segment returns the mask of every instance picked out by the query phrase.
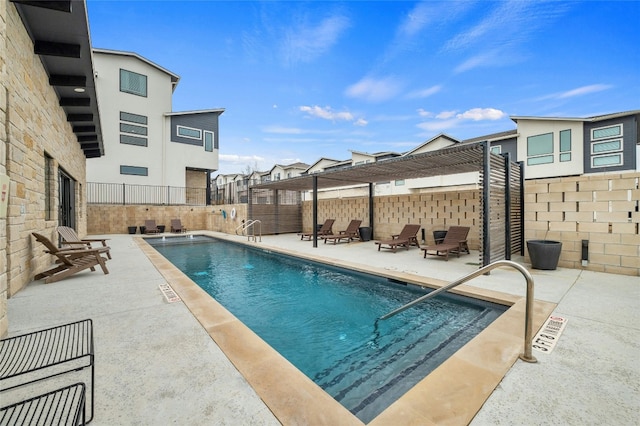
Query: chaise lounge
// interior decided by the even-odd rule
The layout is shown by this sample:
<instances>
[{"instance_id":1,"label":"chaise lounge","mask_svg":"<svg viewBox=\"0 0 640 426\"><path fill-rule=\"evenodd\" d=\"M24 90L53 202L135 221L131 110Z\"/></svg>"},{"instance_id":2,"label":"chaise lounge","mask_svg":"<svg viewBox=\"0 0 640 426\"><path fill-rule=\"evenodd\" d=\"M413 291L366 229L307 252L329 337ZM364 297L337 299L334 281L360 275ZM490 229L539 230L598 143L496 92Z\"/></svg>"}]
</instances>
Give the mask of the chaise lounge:
<instances>
[{"instance_id":1,"label":"chaise lounge","mask_svg":"<svg viewBox=\"0 0 640 426\"><path fill-rule=\"evenodd\" d=\"M155 233L160 233L160 229L157 226L155 220L145 220L145 229L144 233L146 234Z\"/></svg>"},{"instance_id":2,"label":"chaise lounge","mask_svg":"<svg viewBox=\"0 0 640 426\"><path fill-rule=\"evenodd\" d=\"M456 253L458 258L462 252L470 253L467 242L467 238L470 228L471 227L451 226L442 242L439 244L432 245L421 248L424 252L424 259L427 255L444 256L447 261L450 253Z\"/></svg>"},{"instance_id":3,"label":"chaise lounge","mask_svg":"<svg viewBox=\"0 0 640 426\"><path fill-rule=\"evenodd\" d=\"M326 236L331 235L333 234L332 227L335 221L335 219L326 219L324 223L317 233L318 236ZM304 239L310 240L313 238L314 234L313 232L309 233L301 233L301 240L306 240Z\"/></svg>"},{"instance_id":4,"label":"chaise lounge","mask_svg":"<svg viewBox=\"0 0 640 426\"><path fill-rule=\"evenodd\" d=\"M173 219L172 218L170 227L171 225L170 231L173 233L183 233L187 231L185 227L181 224L181 220L179 219Z\"/></svg>"},{"instance_id":5,"label":"chaise lounge","mask_svg":"<svg viewBox=\"0 0 640 426\"><path fill-rule=\"evenodd\" d=\"M76 232L73 228L65 226L58 226L56 229L63 241L63 246L69 246L63 248L78 249L93 249L92 243L101 243L101 246L94 248L100 251L101 254L106 254L108 259L112 259L110 252L110 247L108 247L106 243L107 239L80 239Z\"/></svg>"},{"instance_id":6,"label":"chaise lounge","mask_svg":"<svg viewBox=\"0 0 640 426\"><path fill-rule=\"evenodd\" d=\"M328 235L320 237L324 240L325 245L328 240L332 240L334 245L344 239L350 242L355 239L359 239L359 228L362 221L360 220L351 220L346 230L339 231L339 234L335 235Z\"/></svg>"},{"instance_id":7,"label":"chaise lounge","mask_svg":"<svg viewBox=\"0 0 640 426\"><path fill-rule=\"evenodd\" d=\"M50 254L56 257L57 266L48 270L35 275L34 279L37 280L44 278L46 283L50 283L58 281L83 270L88 269L95 272L95 266L100 266L104 274L108 274L109 272L106 266L106 259L100 255L100 249L58 249L49 239L38 233L32 233L38 242L42 243L46 248L45 252Z\"/></svg>"},{"instance_id":8,"label":"chaise lounge","mask_svg":"<svg viewBox=\"0 0 640 426\"><path fill-rule=\"evenodd\" d=\"M384 246L389 246L383 248L388 248L395 252L398 246L403 246L408 250L410 245L415 245L420 248L420 246L416 236L421 226L422 225L410 224L406 224L400 233L396 235L392 235L392 238L388 240L377 241L374 243L378 245L378 252Z\"/></svg>"}]
</instances>

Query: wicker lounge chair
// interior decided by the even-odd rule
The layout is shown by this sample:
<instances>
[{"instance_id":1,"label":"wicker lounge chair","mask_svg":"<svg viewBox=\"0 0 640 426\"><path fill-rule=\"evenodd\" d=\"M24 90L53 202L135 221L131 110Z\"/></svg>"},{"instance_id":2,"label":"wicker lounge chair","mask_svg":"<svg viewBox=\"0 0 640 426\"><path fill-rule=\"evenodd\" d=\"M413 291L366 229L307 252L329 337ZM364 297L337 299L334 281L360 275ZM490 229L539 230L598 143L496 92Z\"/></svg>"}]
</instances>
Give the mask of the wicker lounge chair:
<instances>
[{"instance_id":1,"label":"wicker lounge chair","mask_svg":"<svg viewBox=\"0 0 640 426\"><path fill-rule=\"evenodd\" d=\"M378 245L378 252L384 246L389 246L383 248L388 248L395 252L398 246L403 246L408 250L410 245L415 245L418 247L420 247L416 236L421 226L422 225L410 224L406 224L400 233L396 235L392 235L392 239L378 241L374 242Z\"/></svg>"},{"instance_id":2,"label":"wicker lounge chair","mask_svg":"<svg viewBox=\"0 0 640 426\"><path fill-rule=\"evenodd\" d=\"M186 232L186 228L181 224L181 220L179 219L172 219L171 222L171 229L170 227L171 232L177 233L181 233Z\"/></svg>"},{"instance_id":3,"label":"wicker lounge chair","mask_svg":"<svg viewBox=\"0 0 640 426\"><path fill-rule=\"evenodd\" d=\"M160 230L157 226L155 220L145 220L145 229L144 233L147 234L154 233L158 233L161 231Z\"/></svg>"},{"instance_id":4,"label":"wicker lounge chair","mask_svg":"<svg viewBox=\"0 0 640 426\"><path fill-rule=\"evenodd\" d=\"M63 248L67 249L90 249L94 248L100 251L101 254L106 254L108 259L112 259L110 252L110 247L108 247L106 243L107 239L80 239L74 229L66 226L60 226L56 229L62 240ZM101 246L93 247L91 243L101 243Z\"/></svg>"},{"instance_id":5,"label":"wicker lounge chair","mask_svg":"<svg viewBox=\"0 0 640 426\"><path fill-rule=\"evenodd\" d=\"M471 227L451 226L448 230L444 240L439 244L432 245L421 248L424 252L424 258L428 255L443 256L448 261L449 253L456 253L458 258L462 252L470 253L467 242L467 238L470 228Z\"/></svg>"},{"instance_id":6,"label":"wicker lounge chair","mask_svg":"<svg viewBox=\"0 0 640 426\"><path fill-rule=\"evenodd\" d=\"M359 238L359 228L362 221L360 220L351 220L346 230L339 231L338 235L328 235L320 237L324 240L325 245L329 239L333 241L334 245L344 239L348 242Z\"/></svg>"},{"instance_id":7,"label":"wicker lounge chair","mask_svg":"<svg viewBox=\"0 0 640 426\"><path fill-rule=\"evenodd\" d=\"M326 219L324 223L320 229L317 233L318 236L324 236L331 235L333 234L332 227L335 221L335 219ZM314 234L313 232L309 233L301 233L301 240L306 240L304 239L310 240L313 238Z\"/></svg>"},{"instance_id":8,"label":"wicker lounge chair","mask_svg":"<svg viewBox=\"0 0 640 426\"><path fill-rule=\"evenodd\" d=\"M45 252L49 253L56 257L57 266L34 276L34 280L45 278L45 283L55 282L81 271L88 269L95 272L95 266L100 266L104 274L108 274L109 272L106 266L106 259L100 255L100 249L58 249L49 239L38 233L32 233L37 241L43 244L46 248Z\"/></svg>"}]
</instances>

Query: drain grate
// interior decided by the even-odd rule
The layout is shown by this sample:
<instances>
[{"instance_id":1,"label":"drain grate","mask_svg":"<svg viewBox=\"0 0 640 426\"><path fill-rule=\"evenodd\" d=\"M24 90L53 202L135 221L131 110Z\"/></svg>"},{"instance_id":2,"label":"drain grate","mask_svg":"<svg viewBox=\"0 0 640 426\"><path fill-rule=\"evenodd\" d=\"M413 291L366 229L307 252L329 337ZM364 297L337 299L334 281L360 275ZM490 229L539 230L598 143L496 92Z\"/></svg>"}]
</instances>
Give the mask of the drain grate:
<instances>
[{"instance_id":1,"label":"drain grate","mask_svg":"<svg viewBox=\"0 0 640 426\"><path fill-rule=\"evenodd\" d=\"M559 316L552 315L547 320L533 340L533 349L543 353L549 353L552 351L560 337L567 323L567 319Z\"/></svg>"},{"instance_id":2,"label":"drain grate","mask_svg":"<svg viewBox=\"0 0 640 426\"><path fill-rule=\"evenodd\" d=\"M159 287L164 296L167 301L167 302L171 303L176 302L181 300L180 298L171 287L167 284L160 284Z\"/></svg>"}]
</instances>

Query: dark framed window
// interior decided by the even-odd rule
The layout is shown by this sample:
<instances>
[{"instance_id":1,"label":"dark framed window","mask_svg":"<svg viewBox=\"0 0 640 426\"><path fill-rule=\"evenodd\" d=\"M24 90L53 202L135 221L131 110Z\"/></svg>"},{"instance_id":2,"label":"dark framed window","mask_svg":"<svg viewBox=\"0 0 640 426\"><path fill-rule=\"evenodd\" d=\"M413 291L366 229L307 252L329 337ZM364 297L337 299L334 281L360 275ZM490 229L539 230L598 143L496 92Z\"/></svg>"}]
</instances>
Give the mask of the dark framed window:
<instances>
[{"instance_id":1,"label":"dark framed window","mask_svg":"<svg viewBox=\"0 0 640 426\"><path fill-rule=\"evenodd\" d=\"M148 176L148 168L146 167L131 166L121 165L120 168L120 174L123 175L131 175L144 176Z\"/></svg>"},{"instance_id":2,"label":"dark framed window","mask_svg":"<svg viewBox=\"0 0 640 426\"><path fill-rule=\"evenodd\" d=\"M128 93L144 97L148 96L147 95L147 76L130 71L122 69L120 69L120 92Z\"/></svg>"}]
</instances>

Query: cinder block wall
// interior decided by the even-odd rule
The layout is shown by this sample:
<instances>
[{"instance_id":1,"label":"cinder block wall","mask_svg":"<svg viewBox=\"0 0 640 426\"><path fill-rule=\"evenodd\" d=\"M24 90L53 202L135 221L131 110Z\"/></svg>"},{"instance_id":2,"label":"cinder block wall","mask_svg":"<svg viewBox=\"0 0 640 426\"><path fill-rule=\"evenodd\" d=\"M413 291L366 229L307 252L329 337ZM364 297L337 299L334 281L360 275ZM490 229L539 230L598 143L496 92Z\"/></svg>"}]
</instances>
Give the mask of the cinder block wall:
<instances>
[{"instance_id":1,"label":"cinder block wall","mask_svg":"<svg viewBox=\"0 0 640 426\"><path fill-rule=\"evenodd\" d=\"M525 182L525 240L538 239L549 239L563 242L559 266L563 267L636 276L640 276L640 214L638 207L640 196L640 172L630 172L543 179L538 179ZM589 248L589 261L586 267L582 267L581 256L582 240L588 240Z\"/></svg>"},{"instance_id":2,"label":"cinder block wall","mask_svg":"<svg viewBox=\"0 0 640 426\"><path fill-rule=\"evenodd\" d=\"M470 226L469 243L470 248L478 250L480 244L478 223L479 219L479 193L476 189L467 191L441 192L374 197L374 239L384 239L400 232L405 224L420 224L425 231L426 243L433 244L433 230L443 230L453 225ZM334 232L345 229L351 219L363 219L362 226L370 226L368 197L358 197L356 198L328 199L318 201L318 220L320 224L326 219L331 218L335 219ZM303 206L303 232L312 232L312 212L313 206L311 201L304 201ZM421 238L421 232L417 235Z\"/></svg>"},{"instance_id":3,"label":"cinder block wall","mask_svg":"<svg viewBox=\"0 0 640 426\"><path fill-rule=\"evenodd\" d=\"M170 231L171 220L179 218L183 226L188 230L210 230L232 234L246 216L246 204L218 206L188 206L120 205L88 204L87 209L87 233L93 235L116 234L123 234L128 233L128 226L137 226L137 233L140 233L139 227L144 225L145 220L155 220L157 225L165 225L166 231ZM230 213L234 207L236 211L236 217L232 220ZM226 218L222 215L222 210L226 212Z\"/></svg>"}]
</instances>

